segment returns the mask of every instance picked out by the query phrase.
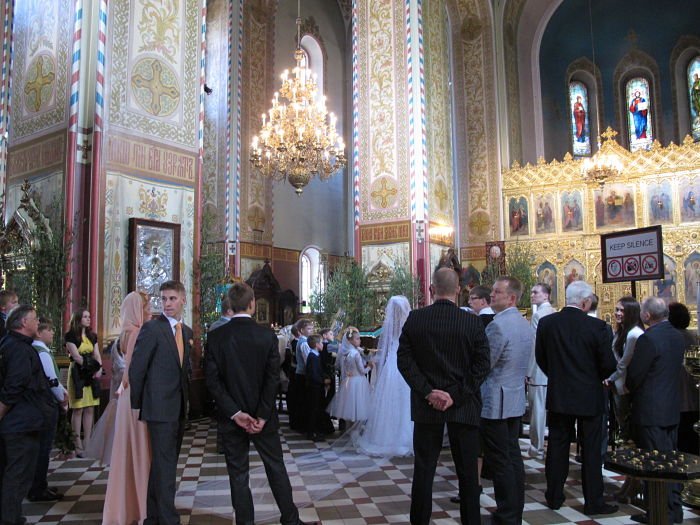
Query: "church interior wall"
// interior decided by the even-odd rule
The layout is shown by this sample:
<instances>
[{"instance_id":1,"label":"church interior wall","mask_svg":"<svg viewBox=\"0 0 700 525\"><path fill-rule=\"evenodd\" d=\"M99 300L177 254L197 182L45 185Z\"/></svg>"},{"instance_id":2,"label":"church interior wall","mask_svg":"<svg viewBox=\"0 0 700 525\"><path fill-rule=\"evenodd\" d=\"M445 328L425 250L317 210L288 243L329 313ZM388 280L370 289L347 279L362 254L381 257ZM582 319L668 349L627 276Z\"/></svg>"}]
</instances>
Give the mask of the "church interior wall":
<instances>
[{"instance_id":1,"label":"church interior wall","mask_svg":"<svg viewBox=\"0 0 700 525\"><path fill-rule=\"evenodd\" d=\"M660 99L662 113L655 115L662 133L662 143L679 142L678 125L673 112L672 52L679 39L685 35L700 36L695 20L700 19L700 3L680 0L658 2L651 0L639 0L632 10L627 2L593 1L592 6L593 28L593 41L595 48L595 61L602 74L603 100L600 129L610 126L618 130L624 130L616 105L620 103L619 87L614 84L615 70L631 50L639 50L649 55L658 66L660 91L654 95ZM544 155L546 159L562 158L571 147L568 133L570 118L565 73L570 63L583 56L592 59L592 52L587 0L570 0L561 4L552 15L543 34L539 57L544 135Z\"/></svg>"},{"instance_id":2,"label":"church interior wall","mask_svg":"<svg viewBox=\"0 0 700 525\"><path fill-rule=\"evenodd\" d=\"M340 255L351 249L347 226L350 216L345 212L350 204L348 170L344 169L341 173L335 175L327 181L312 180L299 198L288 183L281 183L273 186L274 217L273 232L273 243L275 247L299 250L309 244L317 245L324 251ZM312 15L319 29L323 49L326 54L323 89L327 99L328 110L334 112L338 119L337 131L344 134L347 97L347 69L345 63L350 54L346 48L345 25L337 2L325 0L304 0L301 4L301 16L303 21ZM275 59L273 87L276 91L280 87L279 73L286 68L291 70L294 65L293 50L296 43L296 2L280 1L277 8L275 23ZM344 135L346 144L351 144L350 137Z\"/></svg>"}]
</instances>

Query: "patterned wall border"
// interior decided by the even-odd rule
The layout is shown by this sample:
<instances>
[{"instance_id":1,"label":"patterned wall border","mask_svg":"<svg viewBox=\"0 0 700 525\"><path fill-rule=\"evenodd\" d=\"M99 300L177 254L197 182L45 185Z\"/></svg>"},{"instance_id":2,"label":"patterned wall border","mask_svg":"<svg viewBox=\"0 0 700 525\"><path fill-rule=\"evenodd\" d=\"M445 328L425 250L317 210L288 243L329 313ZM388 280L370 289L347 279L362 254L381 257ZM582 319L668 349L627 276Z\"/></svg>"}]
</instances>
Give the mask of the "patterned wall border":
<instances>
[{"instance_id":1,"label":"patterned wall border","mask_svg":"<svg viewBox=\"0 0 700 525\"><path fill-rule=\"evenodd\" d=\"M240 251L241 257L253 258L260 259L272 259L272 246L268 245L255 244L246 242L240 242Z\"/></svg>"},{"instance_id":2,"label":"patterned wall border","mask_svg":"<svg viewBox=\"0 0 700 525\"><path fill-rule=\"evenodd\" d=\"M359 237L362 245L387 243L387 242L410 241L411 237L411 221L401 221L381 224L365 225L361 225L359 231Z\"/></svg>"},{"instance_id":3,"label":"patterned wall border","mask_svg":"<svg viewBox=\"0 0 700 525\"><path fill-rule=\"evenodd\" d=\"M8 151L8 165L9 180L14 180L20 178L25 178L36 173L63 166L65 161L66 147L66 133L62 131L49 136L40 138L13 148Z\"/></svg>"}]
</instances>

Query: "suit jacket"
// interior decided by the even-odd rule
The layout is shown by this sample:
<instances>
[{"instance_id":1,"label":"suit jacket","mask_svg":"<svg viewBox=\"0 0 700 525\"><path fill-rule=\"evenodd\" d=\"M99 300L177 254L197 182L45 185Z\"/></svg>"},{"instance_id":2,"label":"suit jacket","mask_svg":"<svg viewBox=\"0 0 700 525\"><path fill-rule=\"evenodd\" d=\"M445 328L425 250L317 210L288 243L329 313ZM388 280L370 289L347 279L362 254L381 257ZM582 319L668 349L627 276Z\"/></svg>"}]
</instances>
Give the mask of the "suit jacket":
<instances>
[{"instance_id":1,"label":"suit jacket","mask_svg":"<svg viewBox=\"0 0 700 525\"><path fill-rule=\"evenodd\" d=\"M258 325L254 319L247 317L234 317L233 319L209 335L208 348L209 352L206 364L206 384L218 407L217 412L222 423L230 428L240 429L230 418L241 410L255 418L259 417L267 421L263 432L276 431L279 427L275 402L280 378L280 357L278 349L278 339L271 329Z\"/></svg>"},{"instance_id":2,"label":"suit jacket","mask_svg":"<svg viewBox=\"0 0 700 525\"><path fill-rule=\"evenodd\" d=\"M0 337L4 336L7 332L6 327L6 319L0 315Z\"/></svg>"},{"instance_id":3,"label":"suit jacket","mask_svg":"<svg viewBox=\"0 0 700 525\"><path fill-rule=\"evenodd\" d=\"M685 343L681 334L666 320L652 326L637 339L634 355L627 368L626 385L632 396L632 422L637 425L666 427L678 424L680 419L680 402L679 379L684 356Z\"/></svg>"},{"instance_id":4,"label":"suit jacket","mask_svg":"<svg viewBox=\"0 0 700 525\"><path fill-rule=\"evenodd\" d=\"M548 377L546 408L553 412L584 417L602 415L604 408L604 389L601 382L615 369L616 364L611 349L612 332L610 328L604 321L590 316L576 307L567 306L559 312L540 318L536 335L536 360L539 367Z\"/></svg>"},{"instance_id":5,"label":"suit jacket","mask_svg":"<svg viewBox=\"0 0 700 525\"><path fill-rule=\"evenodd\" d=\"M485 328L490 350L491 370L481 387L481 394L483 401L481 417L487 419L503 419L522 416L525 412L525 378L534 340L534 336L529 323L514 306L494 315L493 321Z\"/></svg>"},{"instance_id":6,"label":"suit jacket","mask_svg":"<svg viewBox=\"0 0 700 525\"><path fill-rule=\"evenodd\" d=\"M316 355L312 350L307 357L306 366L306 385L321 386L323 385L323 374L320 355Z\"/></svg>"},{"instance_id":7,"label":"suit jacket","mask_svg":"<svg viewBox=\"0 0 700 525\"><path fill-rule=\"evenodd\" d=\"M478 316L460 309L452 301L438 300L432 305L410 312L401 332L398 350L398 368L411 389L411 413L413 421L423 423L455 422L479 426L482 405L480 387L490 369L489 348L483 326ZM455 404L443 413L429 406L425 398L434 388L448 392Z\"/></svg>"},{"instance_id":8,"label":"suit jacket","mask_svg":"<svg viewBox=\"0 0 700 525\"><path fill-rule=\"evenodd\" d=\"M172 327L166 316L162 315L143 324L138 334L129 368L130 398L132 409L140 409L140 419L145 421L170 422L184 420L188 395L191 343L193 336L192 330L183 323L182 327L184 346L184 358L181 366Z\"/></svg>"},{"instance_id":9,"label":"suit jacket","mask_svg":"<svg viewBox=\"0 0 700 525\"><path fill-rule=\"evenodd\" d=\"M208 332L210 332L229 322L230 320L229 318L222 316L220 318L213 322L212 323L209 328Z\"/></svg>"},{"instance_id":10,"label":"suit jacket","mask_svg":"<svg viewBox=\"0 0 700 525\"><path fill-rule=\"evenodd\" d=\"M535 355L535 349L534 340L527 374L530 379L529 384L536 386L547 386L547 377L537 365ZM536 333L540 318L553 313L556 311L549 302L543 302L537 309L531 319L531 324L533 333Z\"/></svg>"}]
</instances>

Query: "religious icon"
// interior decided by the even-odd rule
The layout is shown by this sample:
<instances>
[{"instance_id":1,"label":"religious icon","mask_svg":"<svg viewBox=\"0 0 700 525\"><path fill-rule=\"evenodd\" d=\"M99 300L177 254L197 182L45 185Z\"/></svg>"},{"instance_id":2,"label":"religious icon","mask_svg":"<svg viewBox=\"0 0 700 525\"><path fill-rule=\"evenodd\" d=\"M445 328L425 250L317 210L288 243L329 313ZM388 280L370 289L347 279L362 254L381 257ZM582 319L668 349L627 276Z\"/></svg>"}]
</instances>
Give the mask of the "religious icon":
<instances>
[{"instance_id":1,"label":"religious icon","mask_svg":"<svg viewBox=\"0 0 700 525\"><path fill-rule=\"evenodd\" d=\"M689 92L691 128L692 138L696 141L700 141L700 57L696 57L688 66L688 84Z\"/></svg>"},{"instance_id":2,"label":"religious icon","mask_svg":"<svg viewBox=\"0 0 700 525\"><path fill-rule=\"evenodd\" d=\"M686 304L697 303L698 286L700 286L700 254L696 250L687 258L684 265L685 273L685 294Z\"/></svg>"},{"instance_id":3,"label":"religious icon","mask_svg":"<svg viewBox=\"0 0 700 525\"><path fill-rule=\"evenodd\" d=\"M574 191L565 191L561 193L561 214L562 232L583 231L583 212L581 192L575 189Z\"/></svg>"},{"instance_id":4,"label":"religious icon","mask_svg":"<svg viewBox=\"0 0 700 525\"><path fill-rule=\"evenodd\" d=\"M545 261L536 269L537 281L539 282L547 284L551 290L549 302L555 307L557 303L557 271L555 266L550 261Z\"/></svg>"},{"instance_id":5,"label":"religious icon","mask_svg":"<svg viewBox=\"0 0 700 525\"><path fill-rule=\"evenodd\" d=\"M553 233L555 229L554 226L554 198L553 194L548 194L544 195L540 195L535 198L535 224L536 234Z\"/></svg>"},{"instance_id":6,"label":"religious icon","mask_svg":"<svg viewBox=\"0 0 700 525\"><path fill-rule=\"evenodd\" d=\"M681 219L683 222L696 221L700 219L700 203L698 199L700 196L700 181L694 180L681 185L679 193L681 200Z\"/></svg>"},{"instance_id":7,"label":"religious icon","mask_svg":"<svg viewBox=\"0 0 700 525\"><path fill-rule=\"evenodd\" d=\"M510 198L508 207L509 213L509 218L510 232L511 236L518 235L526 235L529 233L528 226L529 217L528 204L526 197L522 196L518 198L514 197Z\"/></svg>"},{"instance_id":8,"label":"religious icon","mask_svg":"<svg viewBox=\"0 0 700 525\"><path fill-rule=\"evenodd\" d=\"M164 281L179 279L180 249L180 225L150 220L131 218L129 222L129 246L128 287L130 291L136 290L148 293L152 312L157 313L162 311L159 288Z\"/></svg>"},{"instance_id":9,"label":"religious icon","mask_svg":"<svg viewBox=\"0 0 700 525\"><path fill-rule=\"evenodd\" d=\"M579 81L574 81L569 84L569 96L571 111L571 123L573 152L574 156L589 156L591 152L589 117L588 91L585 85Z\"/></svg>"},{"instance_id":10,"label":"religious icon","mask_svg":"<svg viewBox=\"0 0 700 525\"><path fill-rule=\"evenodd\" d=\"M649 218L651 224L662 224L671 223L673 220L671 192L671 185L668 180L658 184L653 184L648 187L648 193Z\"/></svg>"},{"instance_id":11,"label":"religious icon","mask_svg":"<svg viewBox=\"0 0 700 525\"><path fill-rule=\"evenodd\" d=\"M626 90L628 103L628 122L630 142L630 149L632 152L642 149L649 149L654 138L653 134L650 95L649 85L647 79L640 77L636 77L627 82Z\"/></svg>"},{"instance_id":12,"label":"religious icon","mask_svg":"<svg viewBox=\"0 0 700 525\"><path fill-rule=\"evenodd\" d=\"M676 289L676 262L668 256L664 254L664 275L663 279L656 280L653 285L654 289L654 295L663 299L667 304L675 300L677 296Z\"/></svg>"},{"instance_id":13,"label":"religious icon","mask_svg":"<svg viewBox=\"0 0 700 525\"><path fill-rule=\"evenodd\" d=\"M618 184L612 185L606 185L603 189L594 191L594 201L596 224L596 228L609 227L635 227L634 199L634 187Z\"/></svg>"},{"instance_id":14,"label":"religious icon","mask_svg":"<svg viewBox=\"0 0 700 525\"><path fill-rule=\"evenodd\" d=\"M569 285L572 282L579 280L585 280L585 270L583 266L580 262L574 259L565 265L564 269L565 283L565 287Z\"/></svg>"}]
</instances>

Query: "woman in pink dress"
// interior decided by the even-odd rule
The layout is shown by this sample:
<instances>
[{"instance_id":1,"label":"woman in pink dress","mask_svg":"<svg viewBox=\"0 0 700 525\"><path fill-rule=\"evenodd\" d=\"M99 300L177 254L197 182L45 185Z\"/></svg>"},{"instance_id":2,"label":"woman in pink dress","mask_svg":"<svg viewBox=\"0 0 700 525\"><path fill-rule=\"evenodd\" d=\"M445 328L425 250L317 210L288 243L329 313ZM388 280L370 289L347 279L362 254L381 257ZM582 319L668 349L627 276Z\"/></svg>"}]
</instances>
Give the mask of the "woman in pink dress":
<instances>
[{"instance_id":1,"label":"woman in pink dress","mask_svg":"<svg viewBox=\"0 0 700 525\"><path fill-rule=\"evenodd\" d=\"M138 419L138 410L131 410L128 380L128 370L138 333L143 323L150 318L150 307L147 296L139 292L131 292L124 299L121 306L121 324L120 347L125 357L125 368L121 386L118 390L119 397L117 405L114 440L103 514L102 525L132 525L141 523L146 516L146 499L151 459L151 453L147 425Z\"/></svg>"}]
</instances>

